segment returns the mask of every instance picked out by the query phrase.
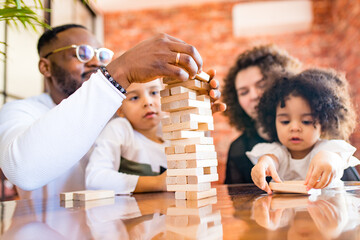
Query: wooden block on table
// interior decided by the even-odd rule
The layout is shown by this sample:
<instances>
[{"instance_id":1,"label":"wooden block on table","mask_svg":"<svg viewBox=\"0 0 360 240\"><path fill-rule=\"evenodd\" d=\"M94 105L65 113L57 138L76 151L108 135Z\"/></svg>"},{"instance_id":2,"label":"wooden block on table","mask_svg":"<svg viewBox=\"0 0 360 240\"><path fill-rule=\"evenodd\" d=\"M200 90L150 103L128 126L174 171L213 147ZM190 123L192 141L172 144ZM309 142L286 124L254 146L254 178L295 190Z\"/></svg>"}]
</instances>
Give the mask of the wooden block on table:
<instances>
[{"instance_id":1,"label":"wooden block on table","mask_svg":"<svg viewBox=\"0 0 360 240\"><path fill-rule=\"evenodd\" d=\"M217 153L215 152L196 152L194 153L190 153L176 154L166 155L166 157L168 161L181 160L192 160L211 159L216 159L217 157Z\"/></svg>"},{"instance_id":2,"label":"wooden block on table","mask_svg":"<svg viewBox=\"0 0 360 240\"><path fill-rule=\"evenodd\" d=\"M178 145L173 147L175 147L175 154L185 153L185 146L183 145Z\"/></svg>"},{"instance_id":3,"label":"wooden block on table","mask_svg":"<svg viewBox=\"0 0 360 240\"><path fill-rule=\"evenodd\" d=\"M63 201L74 200L74 193L82 193L89 192L89 190L83 190L79 191L67 192L60 193L60 200Z\"/></svg>"},{"instance_id":4,"label":"wooden block on table","mask_svg":"<svg viewBox=\"0 0 360 240\"><path fill-rule=\"evenodd\" d=\"M183 139L175 140L171 140L171 145L175 146L180 145L190 145L195 144L208 145L212 145L213 143L213 138L211 137L197 137L193 138Z\"/></svg>"},{"instance_id":5,"label":"wooden block on table","mask_svg":"<svg viewBox=\"0 0 360 240\"><path fill-rule=\"evenodd\" d=\"M186 191L205 191L210 190L211 186L210 182L204 182L206 183L192 184L183 184L167 185L167 191L178 191L182 192Z\"/></svg>"},{"instance_id":6,"label":"wooden block on table","mask_svg":"<svg viewBox=\"0 0 360 240\"><path fill-rule=\"evenodd\" d=\"M188 121L190 122L174 123L176 124L164 125L162 127L162 131L165 132L169 132L183 130L197 130L199 128L199 124L198 123L193 121Z\"/></svg>"},{"instance_id":7,"label":"wooden block on table","mask_svg":"<svg viewBox=\"0 0 360 240\"><path fill-rule=\"evenodd\" d=\"M171 124L180 123L181 121L180 115L175 115L171 114L170 116L171 122Z\"/></svg>"},{"instance_id":8,"label":"wooden block on table","mask_svg":"<svg viewBox=\"0 0 360 240\"><path fill-rule=\"evenodd\" d=\"M161 97L161 104L169 103L172 102L181 100L188 99L198 100L196 94L197 93L191 92L184 92L186 93L176 94L178 95L173 95L165 97Z\"/></svg>"},{"instance_id":9,"label":"wooden block on table","mask_svg":"<svg viewBox=\"0 0 360 240\"><path fill-rule=\"evenodd\" d=\"M189 183L187 184L197 184L207 182L211 182L218 181L218 175L217 173L215 174L207 174L199 176L188 176L187 182Z\"/></svg>"},{"instance_id":10,"label":"wooden block on table","mask_svg":"<svg viewBox=\"0 0 360 240\"><path fill-rule=\"evenodd\" d=\"M187 168L187 164L186 160L182 160L178 161L168 161L167 168L170 169L185 169Z\"/></svg>"},{"instance_id":11,"label":"wooden block on table","mask_svg":"<svg viewBox=\"0 0 360 240\"><path fill-rule=\"evenodd\" d=\"M211 188L210 190L198 192L196 191L191 192L191 191L186 192L186 199L191 200L201 199L213 196L216 196L216 188Z\"/></svg>"},{"instance_id":12,"label":"wooden block on table","mask_svg":"<svg viewBox=\"0 0 360 240\"><path fill-rule=\"evenodd\" d=\"M73 194L74 200L78 200L83 201L99 199L108 198L112 198L116 195L115 194L113 190L91 190L84 193L75 193Z\"/></svg>"},{"instance_id":13,"label":"wooden block on table","mask_svg":"<svg viewBox=\"0 0 360 240\"><path fill-rule=\"evenodd\" d=\"M175 101L162 104L161 106L161 110L166 112L170 112L179 111L185 110L193 108L211 108L211 104L208 102L204 102L196 100L190 99L185 99L183 100Z\"/></svg>"},{"instance_id":14,"label":"wooden block on table","mask_svg":"<svg viewBox=\"0 0 360 240\"><path fill-rule=\"evenodd\" d=\"M176 176L167 176L166 179L166 183L167 185L171 185L176 184Z\"/></svg>"},{"instance_id":15,"label":"wooden block on table","mask_svg":"<svg viewBox=\"0 0 360 240\"><path fill-rule=\"evenodd\" d=\"M186 199L186 192L182 191L176 191L175 194L175 199Z\"/></svg>"},{"instance_id":16,"label":"wooden block on table","mask_svg":"<svg viewBox=\"0 0 360 240\"><path fill-rule=\"evenodd\" d=\"M185 147L185 151L186 153L203 152L214 152L215 150L215 146L213 145L208 145L196 144L192 144L190 145L186 145Z\"/></svg>"},{"instance_id":17,"label":"wooden block on table","mask_svg":"<svg viewBox=\"0 0 360 240\"><path fill-rule=\"evenodd\" d=\"M170 88L169 91L170 89L170 94L173 95L181 94L182 93L191 92L196 94L196 91L193 90L182 86L178 86L176 87Z\"/></svg>"},{"instance_id":18,"label":"wooden block on table","mask_svg":"<svg viewBox=\"0 0 360 240\"><path fill-rule=\"evenodd\" d=\"M269 184L270 189L275 192L286 193L292 193L311 194L316 194L321 193L321 189L310 189L308 192L306 189L306 185L304 185L304 181L285 181L281 183L271 182Z\"/></svg>"}]
</instances>

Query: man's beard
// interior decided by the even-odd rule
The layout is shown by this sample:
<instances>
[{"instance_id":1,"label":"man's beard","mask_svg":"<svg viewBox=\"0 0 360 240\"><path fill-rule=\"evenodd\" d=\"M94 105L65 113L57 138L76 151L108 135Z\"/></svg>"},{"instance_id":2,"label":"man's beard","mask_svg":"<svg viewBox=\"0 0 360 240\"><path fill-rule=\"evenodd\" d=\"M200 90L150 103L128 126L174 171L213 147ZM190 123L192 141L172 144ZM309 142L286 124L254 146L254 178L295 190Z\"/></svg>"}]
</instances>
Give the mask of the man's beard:
<instances>
[{"instance_id":1,"label":"man's beard","mask_svg":"<svg viewBox=\"0 0 360 240\"><path fill-rule=\"evenodd\" d=\"M58 85L62 93L67 97L68 97L72 94L79 88L80 88L83 82L78 82L77 79L73 78L70 73L63 68L56 64L57 63L52 62L51 65L52 70L52 74Z\"/></svg>"}]
</instances>

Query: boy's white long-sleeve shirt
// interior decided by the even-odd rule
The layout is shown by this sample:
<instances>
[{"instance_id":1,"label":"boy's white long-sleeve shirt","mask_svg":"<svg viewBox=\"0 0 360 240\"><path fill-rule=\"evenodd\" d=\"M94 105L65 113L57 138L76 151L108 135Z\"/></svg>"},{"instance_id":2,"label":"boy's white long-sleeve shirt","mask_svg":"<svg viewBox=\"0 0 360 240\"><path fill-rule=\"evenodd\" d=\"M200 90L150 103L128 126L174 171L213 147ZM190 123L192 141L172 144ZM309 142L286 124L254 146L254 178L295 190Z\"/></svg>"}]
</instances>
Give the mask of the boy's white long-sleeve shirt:
<instances>
[{"instance_id":1,"label":"boy's white long-sleeve shirt","mask_svg":"<svg viewBox=\"0 0 360 240\"><path fill-rule=\"evenodd\" d=\"M19 197L46 197L65 191L84 189L84 172L87 160L85 156L106 124L120 106L125 97L98 71L73 94L56 106L48 94L44 94L26 99L10 102L4 105L0 112L0 167L10 182L22 189L31 191L37 189L38 194L33 195L27 194Z\"/></svg>"},{"instance_id":2,"label":"boy's white long-sleeve shirt","mask_svg":"<svg viewBox=\"0 0 360 240\"><path fill-rule=\"evenodd\" d=\"M86 187L89 189L106 189L113 190L119 194L128 194L134 191L138 180L139 176L154 176L160 173L161 167L166 168L167 164L164 147L168 146L168 142L161 143L157 143L149 139L145 136L135 130L127 119L119 117L111 120L104 129L96 141L86 169Z\"/></svg>"}]
</instances>

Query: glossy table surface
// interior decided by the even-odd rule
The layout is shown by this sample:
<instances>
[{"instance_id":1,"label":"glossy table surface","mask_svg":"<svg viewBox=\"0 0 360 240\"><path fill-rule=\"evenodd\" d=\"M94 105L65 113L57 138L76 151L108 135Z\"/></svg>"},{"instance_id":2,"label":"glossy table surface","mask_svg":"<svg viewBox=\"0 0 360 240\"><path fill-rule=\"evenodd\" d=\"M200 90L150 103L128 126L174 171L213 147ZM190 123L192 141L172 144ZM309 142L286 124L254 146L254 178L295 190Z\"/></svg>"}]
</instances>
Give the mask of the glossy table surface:
<instances>
[{"instance_id":1,"label":"glossy table surface","mask_svg":"<svg viewBox=\"0 0 360 240\"><path fill-rule=\"evenodd\" d=\"M195 201L175 200L174 193L167 192L163 193L137 194L130 196L118 196L114 198L83 202L77 201L62 202L57 198L45 200L24 200L1 202L0 209L1 218L0 227L0 239L141 239L318 239L360 239L360 182L347 182L343 188L326 190L320 195L276 194L269 196L253 185L220 185L216 186L218 192L216 197Z\"/></svg>"}]
</instances>

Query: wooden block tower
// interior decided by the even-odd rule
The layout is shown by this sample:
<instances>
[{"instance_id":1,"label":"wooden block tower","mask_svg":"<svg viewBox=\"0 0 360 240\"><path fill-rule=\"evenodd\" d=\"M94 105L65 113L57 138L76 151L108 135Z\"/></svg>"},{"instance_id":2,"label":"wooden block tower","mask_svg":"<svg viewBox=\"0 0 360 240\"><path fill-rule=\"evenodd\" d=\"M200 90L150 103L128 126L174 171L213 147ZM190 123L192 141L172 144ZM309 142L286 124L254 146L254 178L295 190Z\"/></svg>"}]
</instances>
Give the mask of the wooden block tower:
<instances>
[{"instance_id":1,"label":"wooden block tower","mask_svg":"<svg viewBox=\"0 0 360 240\"><path fill-rule=\"evenodd\" d=\"M205 136L205 131L215 130L214 129L210 98L208 92L210 88L208 82L210 78L204 71L197 75L195 79L182 82L172 79L164 79L165 89L161 91L161 97L162 111L169 112L170 117L166 118L162 121L163 129L163 138L171 141L171 146L165 149L168 167L167 174L167 191L175 191L175 199L200 199L210 197L216 195L216 189L211 187L211 182L218 180L217 167L218 164L217 157L213 143L213 138Z\"/></svg>"}]
</instances>

